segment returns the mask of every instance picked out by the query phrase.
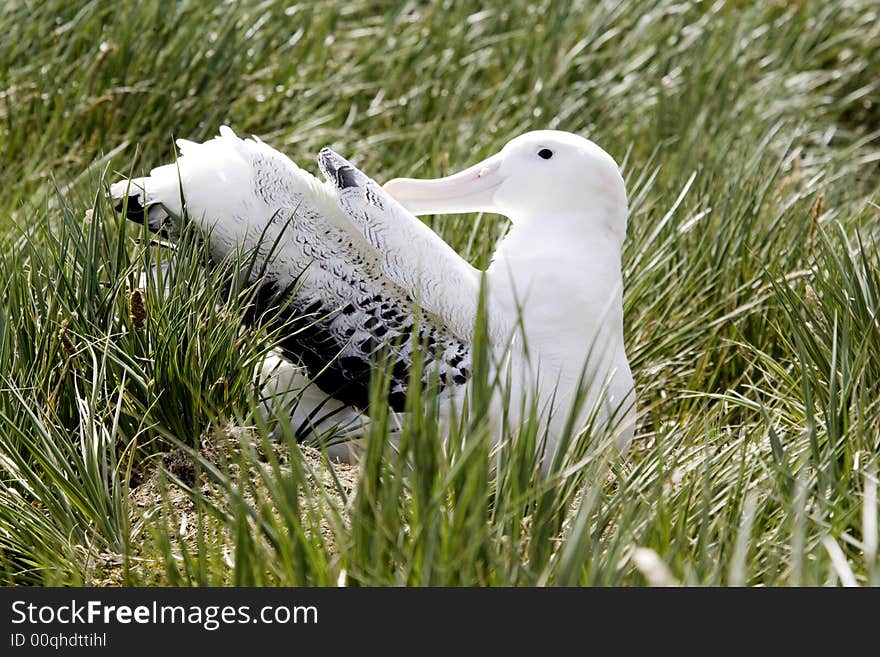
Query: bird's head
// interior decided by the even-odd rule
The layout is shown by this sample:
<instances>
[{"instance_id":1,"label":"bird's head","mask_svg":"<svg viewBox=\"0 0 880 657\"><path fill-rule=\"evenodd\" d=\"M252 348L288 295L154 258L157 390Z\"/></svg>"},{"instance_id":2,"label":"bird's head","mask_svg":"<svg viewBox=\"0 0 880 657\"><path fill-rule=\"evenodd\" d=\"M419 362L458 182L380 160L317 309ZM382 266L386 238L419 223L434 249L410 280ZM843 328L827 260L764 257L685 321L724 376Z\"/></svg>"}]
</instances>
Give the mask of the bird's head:
<instances>
[{"instance_id":1,"label":"bird's head","mask_svg":"<svg viewBox=\"0 0 880 657\"><path fill-rule=\"evenodd\" d=\"M544 221L557 217L566 217L567 221L600 221L622 240L626 230L627 204L625 185L617 165L610 155L592 141L568 132L548 130L526 133L508 142L500 152L465 170L444 178L429 180L399 178L387 182L384 189L414 214L493 212L505 215L516 225Z\"/></svg>"}]
</instances>

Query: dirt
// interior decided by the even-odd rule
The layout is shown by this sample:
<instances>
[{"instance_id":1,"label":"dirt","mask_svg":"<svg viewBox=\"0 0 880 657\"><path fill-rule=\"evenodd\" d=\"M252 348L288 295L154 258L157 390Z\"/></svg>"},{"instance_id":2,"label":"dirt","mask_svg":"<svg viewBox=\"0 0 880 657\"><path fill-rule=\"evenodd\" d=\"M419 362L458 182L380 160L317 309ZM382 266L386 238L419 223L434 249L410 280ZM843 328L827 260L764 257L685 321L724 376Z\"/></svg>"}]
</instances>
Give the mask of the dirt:
<instances>
[{"instance_id":1,"label":"dirt","mask_svg":"<svg viewBox=\"0 0 880 657\"><path fill-rule=\"evenodd\" d=\"M167 536L171 539L171 553L178 558L184 546L192 553L197 546L198 517L194 493L212 503L223 504L223 493L207 473L200 471L192 457L182 449L158 455L145 462L140 470L132 474L130 495L131 505L132 546L129 557L129 575L126 579L124 559L119 554L103 553L87 557L88 584L100 586L120 586L132 580L145 585L165 584L165 566L161 551L157 549L153 528L157 523L168 528ZM264 502L270 499L261 483L264 477L274 474L262 447L249 430L236 427L226 427L216 437L203 439L199 452L203 462L227 471L233 478L242 476L236 458L242 449L255 449L257 459L244 459L248 466L247 479L257 485L244 493L248 503L255 504L254 493ZM343 510L345 504L336 489L335 476L350 501L357 485L357 466L329 462L319 450L306 446L299 446L307 466L315 476L308 474L307 478L315 493L315 500L321 499L320 489L333 505ZM282 472L289 468L288 445L273 442L271 448ZM325 546L332 552L335 534L326 519L321 519L320 527Z\"/></svg>"},{"instance_id":2,"label":"dirt","mask_svg":"<svg viewBox=\"0 0 880 657\"><path fill-rule=\"evenodd\" d=\"M191 456L182 450L175 450L162 457L162 464L168 473L172 475L186 485L191 486L195 483L196 477L196 466L194 461Z\"/></svg>"}]
</instances>

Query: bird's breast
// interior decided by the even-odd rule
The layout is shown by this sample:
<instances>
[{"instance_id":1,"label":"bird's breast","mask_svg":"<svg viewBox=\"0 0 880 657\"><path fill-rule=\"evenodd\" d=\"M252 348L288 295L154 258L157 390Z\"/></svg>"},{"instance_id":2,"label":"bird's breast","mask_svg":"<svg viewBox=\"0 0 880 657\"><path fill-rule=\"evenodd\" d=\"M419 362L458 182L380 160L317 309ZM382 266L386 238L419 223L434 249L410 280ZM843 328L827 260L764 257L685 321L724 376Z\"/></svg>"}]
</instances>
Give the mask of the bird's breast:
<instances>
[{"instance_id":1,"label":"bird's breast","mask_svg":"<svg viewBox=\"0 0 880 657\"><path fill-rule=\"evenodd\" d=\"M498 315L499 323L509 327L508 332L517 335L528 354L529 369L544 381L553 381L561 387L575 386L585 366L604 371L623 354L622 331L622 292L619 255L609 250L586 250L564 239L552 240L543 239L524 240L515 235L500 247L488 272L489 292L493 311Z\"/></svg>"}]
</instances>

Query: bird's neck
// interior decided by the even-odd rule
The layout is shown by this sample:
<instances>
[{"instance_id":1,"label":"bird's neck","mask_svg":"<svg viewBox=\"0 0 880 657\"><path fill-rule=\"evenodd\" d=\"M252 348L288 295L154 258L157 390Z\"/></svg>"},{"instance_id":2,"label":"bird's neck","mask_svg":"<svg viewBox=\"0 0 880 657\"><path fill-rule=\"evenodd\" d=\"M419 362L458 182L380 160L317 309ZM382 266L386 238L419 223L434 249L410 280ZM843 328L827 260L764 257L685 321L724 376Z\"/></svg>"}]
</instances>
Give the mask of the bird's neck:
<instances>
[{"instance_id":1,"label":"bird's neck","mask_svg":"<svg viewBox=\"0 0 880 657\"><path fill-rule=\"evenodd\" d=\"M487 275L493 305L502 317L520 322L530 349L538 349L547 359L562 358L564 354L587 353L591 347L610 353L622 348L622 287L620 250L622 237L609 230L607 217L579 214L516 218L509 232L497 249Z\"/></svg>"}]
</instances>

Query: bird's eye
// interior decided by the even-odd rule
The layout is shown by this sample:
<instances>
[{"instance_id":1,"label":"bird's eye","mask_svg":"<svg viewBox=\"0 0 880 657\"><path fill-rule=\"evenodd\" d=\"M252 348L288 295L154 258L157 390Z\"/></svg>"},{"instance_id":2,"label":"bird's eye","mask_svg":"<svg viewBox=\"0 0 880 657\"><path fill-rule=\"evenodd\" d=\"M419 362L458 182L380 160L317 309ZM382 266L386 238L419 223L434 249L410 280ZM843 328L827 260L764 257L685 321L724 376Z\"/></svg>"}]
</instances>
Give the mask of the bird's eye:
<instances>
[{"instance_id":1,"label":"bird's eye","mask_svg":"<svg viewBox=\"0 0 880 657\"><path fill-rule=\"evenodd\" d=\"M544 148L538 151L538 155L542 158L546 160L551 158L553 156L553 152L548 149Z\"/></svg>"}]
</instances>

